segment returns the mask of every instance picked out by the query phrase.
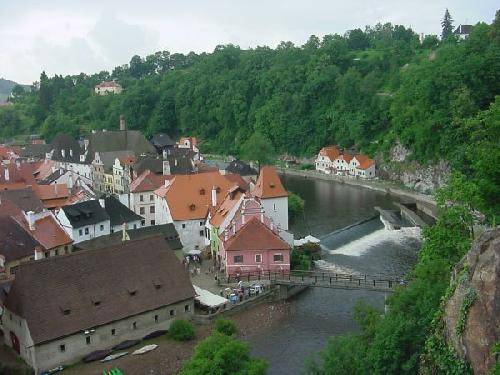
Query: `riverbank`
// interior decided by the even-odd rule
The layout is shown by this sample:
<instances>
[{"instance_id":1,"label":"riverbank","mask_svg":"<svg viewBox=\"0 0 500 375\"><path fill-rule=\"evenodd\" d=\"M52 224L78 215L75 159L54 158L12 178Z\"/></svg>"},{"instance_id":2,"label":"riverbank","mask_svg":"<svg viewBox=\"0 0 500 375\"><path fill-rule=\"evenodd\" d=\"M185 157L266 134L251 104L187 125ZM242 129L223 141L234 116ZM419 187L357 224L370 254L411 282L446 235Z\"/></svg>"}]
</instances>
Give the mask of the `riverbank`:
<instances>
[{"instance_id":1,"label":"riverbank","mask_svg":"<svg viewBox=\"0 0 500 375\"><path fill-rule=\"evenodd\" d=\"M136 347L126 350L130 352L147 344L158 344L158 349L141 356L134 356L128 355L108 363L95 362L87 364L79 363L64 370L62 374L79 375L90 375L101 374L106 370L117 368L121 369L126 375L141 375L145 374L158 375L164 375L177 374L181 369L183 365L192 355L196 345L211 333L213 325L195 325L196 337L193 341L179 342L172 340L165 336L150 340L146 342L142 342ZM238 338L244 340L265 335L266 331L278 327L281 323L291 312L291 304L286 302L258 304L256 306L242 311L228 319L234 321L238 329Z\"/></svg>"},{"instance_id":2,"label":"riverbank","mask_svg":"<svg viewBox=\"0 0 500 375\"><path fill-rule=\"evenodd\" d=\"M419 209L420 209L430 216L435 218L437 206L436 202L432 196L422 194L405 188L401 185L396 184L392 181L380 180L365 180L342 176L330 175L311 170L300 170L288 168L279 168L278 172L283 175L288 175L300 177L317 179L330 181L380 192L402 199L414 201L416 202Z\"/></svg>"}]
</instances>

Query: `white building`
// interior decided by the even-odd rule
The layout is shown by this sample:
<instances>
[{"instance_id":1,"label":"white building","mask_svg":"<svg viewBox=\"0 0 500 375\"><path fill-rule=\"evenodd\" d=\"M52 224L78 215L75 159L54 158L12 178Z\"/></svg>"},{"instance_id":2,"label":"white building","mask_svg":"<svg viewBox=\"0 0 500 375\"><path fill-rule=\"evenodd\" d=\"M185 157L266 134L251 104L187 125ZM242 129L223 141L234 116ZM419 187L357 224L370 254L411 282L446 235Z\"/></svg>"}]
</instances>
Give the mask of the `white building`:
<instances>
[{"instance_id":1,"label":"white building","mask_svg":"<svg viewBox=\"0 0 500 375\"><path fill-rule=\"evenodd\" d=\"M95 93L99 95L106 95L110 93L116 94L120 94L123 90L121 85L113 81L105 81L95 86Z\"/></svg>"},{"instance_id":2,"label":"white building","mask_svg":"<svg viewBox=\"0 0 500 375\"><path fill-rule=\"evenodd\" d=\"M333 173L334 167L334 162L341 154L341 152L337 146L328 146L322 148L318 154L317 159L316 157L315 164L316 170L328 174Z\"/></svg>"},{"instance_id":3,"label":"white building","mask_svg":"<svg viewBox=\"0 0 500 375\"><path fill-rule=\"evenodd\" d=\"M154 191L165 184L165 181L173 179L172 175L166 176L154 173L149 170L146 170L133 181L130 186L130 192L127 194L122 194L120 197L120 201L129 207L130 209L143 218L141 225L146 226L156 225L156 216L155 195ZM160 221L164 223L173 222L170 220L163 216ZM164 214L168 211L163 208L159 211Z\"/></svg>"},{"instance_id":4,"label":"white building","mask_svg":"<svg viewBox=\"0 0 500 375\"><path fill-rule=\"evenodd\" d=\"M350 163L350 174L353 176L363 178L374 178L376 174L375 165L375 161L362 154L358 154L360 155L355 155L352 159Z\"/></svg>"},{"instance_id":5,"label":"white building","mask_svg":"<svg viewBox=\"0 0 500 375\"><path fill-rule=\"evenodd\" d=\"M254 196L260 199L266 215L282 230L287 231L289 226L288 221L288 193L283 186L279 177L275 169L269 165L262 167L255 187L252 192Z\"/></svg>"},{"instance_id":6,"label":"white building","mask_svg":"<svg viewBox=\"0 0 500 375\"><path fill-rule=\"evenodd\" d=\"M205 238L205 223L210 209L214 209L223 199L231 187L237 185L226 177L217 172L204 173L191 175L177 175L171 180L167 180L165 185L155 190L155 212L156 224L164 224L173 222L186 252L194 250L203 250L207 244Z\"/></svg>"},{"instance_id":7,"label":"white building","mask_svg":"<svg viewBox=\"0 0 500 375\"><path fill-rule=\"evenodd\" d=\"M64 206L57 212L56 217L63 228L73 240L75 244L77 243L97 237L111 234L111 224L109 215L103 207L104 200L99 201L95 200L90 200L72 205Z\"/></svg>"}]
</instances>

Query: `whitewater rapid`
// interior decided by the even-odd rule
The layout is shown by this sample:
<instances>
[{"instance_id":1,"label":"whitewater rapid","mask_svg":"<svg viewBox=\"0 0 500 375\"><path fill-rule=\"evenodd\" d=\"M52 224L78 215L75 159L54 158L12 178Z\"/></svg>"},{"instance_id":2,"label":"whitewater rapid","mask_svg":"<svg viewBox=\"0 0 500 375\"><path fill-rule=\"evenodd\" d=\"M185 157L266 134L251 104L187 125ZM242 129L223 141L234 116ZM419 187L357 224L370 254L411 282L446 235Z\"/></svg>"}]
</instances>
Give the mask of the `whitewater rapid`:
<instances>
[{"instance_id":1,"label":"whitewater rapid","mask_svg":"<svg viewBox=\"0 0 500 375\"><path fill-rule=\"evenodd\" d=\"M381 247L385 243L395 244L403 247L407 242L421 239L421 229L418 227L401 227L401 229L395 229L381 217L379 218L384 225L383 229L378 229L368 234L364 235L359 238L333 249L329 248L321 243L322 250L332 255L342 255L352 257L360 257L373 250ZM315 262L316 267L333 272L357 273L348 267L323 260Z\"/></svg>"}]
</instances>

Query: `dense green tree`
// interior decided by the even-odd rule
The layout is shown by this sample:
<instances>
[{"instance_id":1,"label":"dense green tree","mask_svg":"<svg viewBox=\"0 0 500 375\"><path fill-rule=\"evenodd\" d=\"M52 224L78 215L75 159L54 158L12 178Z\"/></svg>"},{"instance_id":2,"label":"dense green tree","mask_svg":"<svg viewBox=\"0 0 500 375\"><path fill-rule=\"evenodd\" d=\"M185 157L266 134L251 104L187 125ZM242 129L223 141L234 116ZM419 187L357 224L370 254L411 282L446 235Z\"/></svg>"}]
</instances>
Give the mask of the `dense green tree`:
<instances>
[{"instance_id":1,"label":"dense green tree","mask_svg":"<svg viewBox=\"0 0 500 375\"><path fill-rule=\"evenodd\" d=\"M441 36L442 40L445 40L449 38L453 35L453 20L450 14L448 9L446 9L445 13L441 22L442 30Z\"/></svg>"},{"instance_id":2,"label":"dense green tree","mask_svg":"<svg viewBox=\"0 0 500 375\"><path fill-rule=\"evenodd\" d=\"M274 150L272 145L268 138L259 132L255 132L242 146L241 154L245 159L257 162L259 167L272 162L274 154Z\"/></svg>"},{"instance_id":3,"label":"dense green tree","mask_svg":"<svg viewBox=\"0 0 500 375\"><path fill-rule=\"evenodd\" d=\"M248 344L238 340L231 336L215 332L213 334L201 342L197 345L193 356L183 367L181 371L181 375L210 375L214 374L223 375L264 375L266 372L267 365L263 360L251 358Z\"/></svg>"}]
</instances>

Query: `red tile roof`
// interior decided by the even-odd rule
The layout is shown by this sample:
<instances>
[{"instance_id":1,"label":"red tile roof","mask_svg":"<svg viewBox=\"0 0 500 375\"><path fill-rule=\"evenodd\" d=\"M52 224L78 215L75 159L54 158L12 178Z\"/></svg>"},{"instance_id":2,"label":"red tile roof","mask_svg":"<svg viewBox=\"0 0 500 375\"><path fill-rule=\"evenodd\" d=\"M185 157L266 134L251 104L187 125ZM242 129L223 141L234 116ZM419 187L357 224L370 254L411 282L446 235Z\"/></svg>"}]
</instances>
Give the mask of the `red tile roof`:
<instances>
[{"instance_id":1,"label":"red tile roof","mask_svg":"<svg viewBox=\"0 0 500 375\"><path fill-rule=\"evenodd\" d=\"M52 215L48 215L35 221L35 229L30 231L27 221L24 219L17 218L19 224L23 226L32 236L38 242L47 250L49 250L61 246L71 244L73 241Z\"/></svg>"},{"instance_id":2,"label":"red tile roof","mask_svg":"<svg viewBox=\"0 0 500 375\"><path fill-rule=\"evenodd\" d=\"M18 183L16 184L21 184L30 185L35 183L34 173L38 166L37 164L31 163L18 163L12 162L6 165L0 165L0 184L4 185ZM6 170L9 172L6 175Z\"/></svg>"},{"instance_id":3,"label":"red tile roof","mask_svg":"<svg viewBox=\"0 0 500 375\"><path fill-rule=\"evenodd\" d=\"M165 176L152 173L150 170L145 170L144 172L135 179L134 179L130 185L130 191L133 193L151 191L153 191L164 185L165 180L171 180L175 177L172 175Z\"/></svg>"},{"instance_id":4,"label":"red tile roof","mask_svg":"<svg viewBox=\"0 0 500 375\"><path fill-rule=\"evenodd\" d=\"M341 153L340 149L337 146L333 145L330 146L327 146L322 148L319 153L321 156L325 156L329 158L332 162L333 161L342 154Z\"/></svg>"},{"instance_id":5,"label":"red tile roof","mask_svg":"<svg viewBox=\"0 0 500 375\"><path fill-rule=\"evenodd\" d=\"M219 227L227 216L227 215L240 199L244 193L238 189L234 194L232 193L228 193L223 201L214 211L212 216L209 223L215 227Z\"/></svg>"},{"instance_id":6,"label":"red tile roof","mask_svg":"<svg viewBox=\"0 0 500 375\"><path fill-rule=\"evenodd\" d=\"M252 217L249 221L238 230L235 235L230 238L225 243L223 248L227 251L263 250L289 250L289 245L285 242L275 233L265 225L256 217Z\"/></svg>"},{"instance_id":7,"label":"red tile roof","mask_svg":"<svg viewBox=\"0 0 500 375\"><path fill-rule=\"evenodd\" d=\"M205 219L211 206L212 187L217 187L217 202L221 202L225 195L234 184L218 172L209 172L205 173L188 175L176 175L167 188L161 187L156 190L155 194L166 199L173 219L176 220L184 220Z\"/></svg>"},{"instance_id":8,"label":"red tile roof","mask_svg":"<svg viewBox=\"0 0 500 375\"><path fill-rule=\"evenodd\" d=\"M355 155L356 160L361 164L356 168L364 170L367 169L372 166L375 162L367 156L363 154L357 154L359 155Z\"/></svg>"},{"instance_id":9,"label":"red tile roof","mask_svg":"<svg viewBox=\"0 0 500 375\"><path fill-rule=\"evenodd\" d=\"M251 194L262 199L270 198L287 197L288 193L283 186L279 177L274 167L269 166L262 167L255 187Z\"/></svg>"}]
</instances>

